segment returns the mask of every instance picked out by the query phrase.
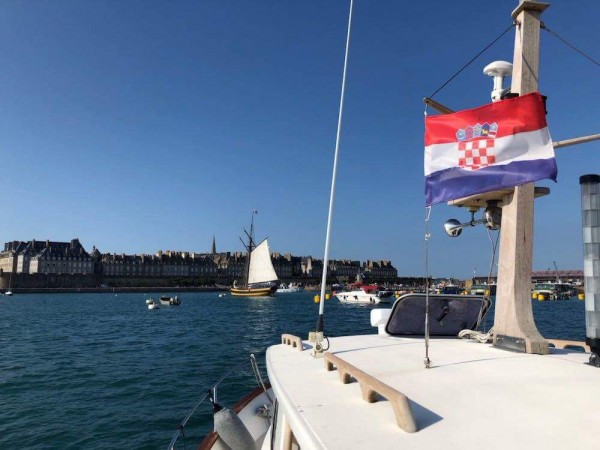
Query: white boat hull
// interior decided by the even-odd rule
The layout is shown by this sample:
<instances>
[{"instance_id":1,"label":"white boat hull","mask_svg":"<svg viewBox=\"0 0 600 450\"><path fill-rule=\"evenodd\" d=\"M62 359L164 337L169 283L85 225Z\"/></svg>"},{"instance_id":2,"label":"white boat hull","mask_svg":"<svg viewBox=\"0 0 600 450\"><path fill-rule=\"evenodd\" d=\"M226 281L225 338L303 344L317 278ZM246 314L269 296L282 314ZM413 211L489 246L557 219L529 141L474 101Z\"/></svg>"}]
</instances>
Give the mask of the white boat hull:
<instances>
[{"instance_id":1,"label":"white boat hull","mask_svg":"<svg viewBox=\"0 0 600 450\"><path fill-rule=\"evenodd\" d=\"M262 447L265 441L270 424L266 418L260 416L257 411L269 403L269 399L262 389L258 388L251 392L244 398L231 408L238 416L254 440L257 449ZM198 448L200 450L226 450L230 448L223 441L215 431L207 435ZM267 392L272 399L275 397L272 389L268 388Z\"/></svg>"},{"instance_id":2,"label":"white boat hull","mask_svg":"<svg viewBox=\"0 0 600 450\"><path fill-rule=\"evenodd\" d=\"M383 298L379 297L376 293L367 293L361 290L356 291L341 292L336 294L336 296L340 302L345 303L375 304L384 303L390 303L392 296L387 298Z\"/></svg>"}]
</instances>

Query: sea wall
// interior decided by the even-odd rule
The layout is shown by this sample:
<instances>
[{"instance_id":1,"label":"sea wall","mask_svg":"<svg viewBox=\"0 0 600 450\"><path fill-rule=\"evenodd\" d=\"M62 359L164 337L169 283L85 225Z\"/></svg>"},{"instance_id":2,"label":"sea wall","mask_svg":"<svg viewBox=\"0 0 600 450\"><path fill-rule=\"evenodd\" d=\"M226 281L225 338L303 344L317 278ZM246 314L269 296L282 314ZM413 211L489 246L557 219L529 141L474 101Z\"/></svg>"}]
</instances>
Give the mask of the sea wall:
<instances>
[{"instance_id":1,"label":"sea wall","mask_svg":"<svg viewBox=\"0 0 600 450\"><path fill-rule=\"evenodd\" d=\"M5 290L10 288L11 290L26 289L82 289L105 288L127 288L138 287L142 288L151 287L161 288L162 287L197 287L215 284L209 280L193 277L149 277L145 278L139 277L116 277L98 275L68 274L32 274L12 273L5 272L0 274L0 289Z\"/></svg>"},{"instance_id":2,"label":"sea wall","mask_svg":"<svg viewBox=\"0 0 600 450\"><path fill-rule=\"evenodd\" d=\"M91 288L99 286L101 282L99 277L95 275L88 275L76 274L72 275L52 274L35 274L9 273L5 272L0 275L0 289L10 289L12 290L22 288L26 289L41 288Z\"/></svg>"}]
</instances>

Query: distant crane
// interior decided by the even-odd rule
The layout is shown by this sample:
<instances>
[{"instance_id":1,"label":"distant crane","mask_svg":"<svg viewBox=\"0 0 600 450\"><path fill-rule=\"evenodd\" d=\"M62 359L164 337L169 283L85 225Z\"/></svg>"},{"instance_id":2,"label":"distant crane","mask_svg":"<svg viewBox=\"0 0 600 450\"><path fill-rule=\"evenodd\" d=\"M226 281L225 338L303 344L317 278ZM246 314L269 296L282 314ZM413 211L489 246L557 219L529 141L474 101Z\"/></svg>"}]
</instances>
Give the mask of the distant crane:
<instances>
[{"instance_id":1,"label":"distant crane","mask_svg":"<svg viewBox=\"0 0 600 450\"><path fill-rule=\"evenodd\" d=\"M556 281L557 283L561 283L561 280L559 276L558 271L557 265L555 261L553 261L553 263L555 270L555 275Z\"/></svg>"}]
</instances>

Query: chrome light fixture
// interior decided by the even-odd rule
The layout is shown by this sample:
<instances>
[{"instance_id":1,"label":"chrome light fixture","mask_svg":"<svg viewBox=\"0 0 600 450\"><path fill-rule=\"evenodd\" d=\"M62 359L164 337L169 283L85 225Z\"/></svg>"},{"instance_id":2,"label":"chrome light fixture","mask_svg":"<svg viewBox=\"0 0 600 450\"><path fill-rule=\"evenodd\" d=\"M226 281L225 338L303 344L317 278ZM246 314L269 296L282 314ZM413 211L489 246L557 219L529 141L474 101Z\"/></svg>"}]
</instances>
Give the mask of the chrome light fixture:
<instances>
[{"instance_id":1,"label":"chrome light fixture","mask_svg":"<svg viewBox=\"0 0 600 450\"><path fill-rule=\"evenodd\" d=\"M489 229L496 230L501 227L502 210L498 205L498 201L488 201L484 213L483 218L475 220L475 213L480 209L476 207L470 207L469 210L471 214L471 220L467 222L462 223L455 219L450 219L445 222L444 227L445 232L451 237L457 237L461 234L464 227L472 227L478 224L484 224Z\"/></svg>"}]
</instances>

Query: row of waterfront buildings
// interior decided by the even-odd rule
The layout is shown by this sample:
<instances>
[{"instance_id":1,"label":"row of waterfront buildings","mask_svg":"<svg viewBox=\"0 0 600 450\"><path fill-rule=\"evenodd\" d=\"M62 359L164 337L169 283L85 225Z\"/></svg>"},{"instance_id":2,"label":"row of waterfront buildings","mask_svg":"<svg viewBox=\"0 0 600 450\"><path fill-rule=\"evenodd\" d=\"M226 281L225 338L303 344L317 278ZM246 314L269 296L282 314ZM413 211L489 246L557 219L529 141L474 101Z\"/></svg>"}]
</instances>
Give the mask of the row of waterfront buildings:
<instances>
[{"instance_id":1,"label":"row of waterfront buildings","mask_svg":"<svg viewBox=\"0 0 600 450\"><path fill-rule=\"evenodd\" d=\"M154 254L130 255L124 254L102 253L95 247L88 253L77 238L69 242L41 241L13 241L5 243L4 249L0 254L0 273L63 275L95 275L105 277L133 277L142 278L161 277L192 277L217 280L230 280L239 277L245 269L247 254L239 252L217 252L214 240L211 253L202 253L179 251L159 251ZM328 264L328 273L340 279L353 280L359 275L378 280L395 280L399 275L389 260L372 261L332 260ZM309 256L295 256L288 254L272 253L271 258L279 279L321 278L323 270L323 261Z\"/></svg>"},{"instance_id":2,"label":"row of waterfront buildings","mask_svg":"<svg viewBox=\"0 0 600 450\"><path fill-rule=\"evenodd\" d=\"M191 283L228 283L241 276L245 268L247 255L240 252L217 252L214 238L211 253L202 253L178 251L159 251L154 254L132 255L108 253L102 253L95 247L88 253L77 238L69 242L43 241L13 241L5 243L4 250L0 252L0 278L0 284L10 288L10 279L19 279L23 285L23 277L39 275L49 278L76 276L75 285L95 285L117 279L129 279L135 284L136 280L145 279L163 280L188 278ZM387 260L372 261L330 260L328 264L328 274L340 281L351 281L360 275L370 280L394 282L398 280L397 269ZM319 284L323 271L323 261L309 256L295 256L288 254L272 253L271 258L278 277L283 280L302 281ZM532 282L560 281L580 284L583 280L583 270L549 271L532 272ZM473 277L472 282L478 284L489 282L495 283L495 276L490 280L485 277ZM412 282L414 277L405 277L407 282ZM41 284L31 285L37 287L45 285L43 279Z\"/></svg>"}]
</instances>

